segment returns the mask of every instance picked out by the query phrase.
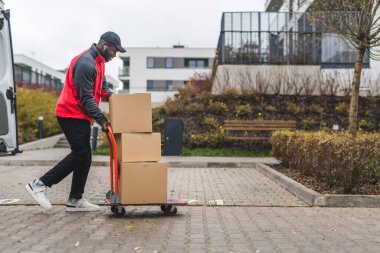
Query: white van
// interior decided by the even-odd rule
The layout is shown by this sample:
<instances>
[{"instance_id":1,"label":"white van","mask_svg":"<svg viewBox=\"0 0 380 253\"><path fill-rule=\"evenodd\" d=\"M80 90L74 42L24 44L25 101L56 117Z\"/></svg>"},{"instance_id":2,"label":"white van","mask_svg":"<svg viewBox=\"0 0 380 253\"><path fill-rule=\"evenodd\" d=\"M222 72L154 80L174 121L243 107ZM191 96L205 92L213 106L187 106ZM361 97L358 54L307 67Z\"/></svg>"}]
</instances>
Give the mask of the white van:
<instances>
[{"instance_id":1,"label":"white van","mask_svg":"<svg viewBox=\"0 0 380 253\"><path fill-rule=\"evenodd\" d=\"M20 152L19 149L17 137L18 137L17 130L17 119L16 96L16 88L14 78L13 57L13 53L11 37L10 16L10 11L4 9L4 2L0 0L0 154L15 154Z\"/></svg>"}]
</instances>

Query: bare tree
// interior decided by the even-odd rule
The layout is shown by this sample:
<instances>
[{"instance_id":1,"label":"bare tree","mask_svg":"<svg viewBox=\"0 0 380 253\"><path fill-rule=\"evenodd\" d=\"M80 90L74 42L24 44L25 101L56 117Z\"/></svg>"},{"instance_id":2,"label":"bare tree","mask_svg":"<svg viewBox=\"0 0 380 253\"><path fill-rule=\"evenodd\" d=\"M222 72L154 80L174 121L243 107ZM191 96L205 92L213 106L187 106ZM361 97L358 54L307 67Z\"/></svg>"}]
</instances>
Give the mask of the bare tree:
<instances>
[{"instance_id":1,"label":"bare tree","mask_svg":"<svg viewBox=\"0 0 380 253\"><path fill-rule=\"evenodd\" d=\"M271 88L273 92L274 95L279 95L281 92L283 85L284 81L282 77L283 77L283 74L280 70L279 72L271 73L270 72L269 79L271 82Z\"/></svg>"},{"instance_id":2,"label":"bare tree","mask_svg":"<svg viewBox=\"0 0 380 253\"><path fill-rule=\"evenodd\" d=\"M347 76L347 80L343 79L342 81L341 90L343 94L343 96L349 96L351 95L352 85L351 87L352 82L351 77L352 74L350 70L348 68L345 75L346 78Z\"/></svg>"},{"instance_id":3,"label":"bare tree","mask_svg":"<svg viewBox=\"0 0 380 253\"><path fill-rule=\"evenodd\" d=\"M243 94L247 93L251 93L255 91L256 91L254 84L254 79L253 74L250 70L249 68L245 68L244 72L240 74L242 75L241 76L244 80L244 85L241 86L241 91Z\"/></svg>"},{"instance_id":4,"label":"bare tree","mask_svg":"<svg viewBox=\"0 0 380 253\"><path fill-rule=\"evenodd\" d=\"M267 94L269 89L268 81L266 75L264 75L268 73L262 74L262 72L257 72L255 79L256 83L256 89L259 95L260 94Z\"/></svg>"},{"instance_id":5,"label":"bare tree","mask_svg":"<svg viewBox=\"0 0 380 253\"><path fill-rule=\"evenodd\" d=\"M379 54L372 49L380 45L380 18L377 13L380 5L380 0L320 0L314 2L312 8L315 20L324 32L329 32L337 34L352 45L356 50L356 58L354 74L351 87L352 86L348 129L351 135L355 138L358 128L358 108L359 92L363 62L366 52L372 59L379 59ZM336 10L332 12L327 10Z\"/></svg>"},{"instance_id":6,"label":"bare tree","mask_svg":"<svg viewBox=\"0 0 380 253\"><path fill-rule=\"evenodd\" d=\"M376 78L377 79L370 79L369 84L369 90L368 95L371 96L379 96L380 94L380 74L378 74Z\"/></svg>"},{"instance_id":7,"label":"bare tree","mask_svg":"<svg viewBox=\"0 0 380 253\"><path fill-rule=\"evenodd\" d=\"M225 88L230 87L232 86L231 81L231 74L228 68L222 68L220 75L216 75L216 81L217 85L218 86L214 87L214 92L218 93L222 92Z\"/></svg>"},{"instance_id":8,"label":"bare tree","mask_svg":"<svg viewBox=\"0 0 380 253\"><path fill-rule=\"evenodd\" d=\"M293 91L295 95L301 95L303 88L301 84L300 85L300 80L301 76L299 72L296 68L293 68L291 71L290 77L290 81L292 88L293 86Z\"/></svg>"},{"instance_id":9,"label":"bare tree","mask_svg":"<svg viewBox=\"0 0 380 253\"><path fill-rule=\"evenodd\" d=\"M290 84L290 77L287 71L284 71L283 73L283 77L280 77L283 79L283 83L284 83L282 87L283 87L282 94L286 95L290 95L292 92L292 86Z\"/></svg>"},{"instance_id":10,"label":"bare tree","mask_svg":"<svg viewBox=\"0 0 380 253\"><path fill-rule=\"evenodd\" d=\"M331 96L336 96L338 92L340 85L340 77L338 72L336 71L335 71L331 74L330 74L326 80L327 81L328 95Z\"/></svg>"},{"instance_id":11,"label":"bare tree","mask_svg":"<svg viewBox=\"0 0 380 253\"><path fill-rule=\"evenodd\" d=\"M328 82L326 81L327 77L324 77L326 76L322 74L324 73L319 73L317 76L317 82L319 83L318 88L319 94L322 95L327 95L328 93L328 86L327 88Z\"/></svg>"},{"instance_id":12,"label":"bare tree","mask_svg":"<svg viewBox=\"0 0 380 253\"><path fill-rule=\"evenodd\" d=\"M312 78L310 75L303 75L300 80L301 84L301 88L302 87L305 94L305 95L309 96L313 95L314 92L316 88L316 83Z\"/></svg>"}]
</instances>

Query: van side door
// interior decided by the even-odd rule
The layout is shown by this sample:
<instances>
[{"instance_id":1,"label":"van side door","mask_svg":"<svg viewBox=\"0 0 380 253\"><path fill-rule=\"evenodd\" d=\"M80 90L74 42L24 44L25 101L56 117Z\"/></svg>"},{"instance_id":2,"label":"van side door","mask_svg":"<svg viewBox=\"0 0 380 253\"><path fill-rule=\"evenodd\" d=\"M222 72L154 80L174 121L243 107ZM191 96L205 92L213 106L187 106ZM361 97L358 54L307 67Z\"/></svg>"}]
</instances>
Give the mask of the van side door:
<instances>
[{"instance_id":1,"label":"van side door","mask_svg":"<svg viewBox=\"0 0 380 253\"><path fill-rule=\"evenodd\" d=\"M17 123L16 93L16 87L14 79L13 52L11 37L10 16L10 10L4 10L4 3L0 0L0 153L10 153L15 154L19 152L18 142Z\"/></svg>"}]
</instances>

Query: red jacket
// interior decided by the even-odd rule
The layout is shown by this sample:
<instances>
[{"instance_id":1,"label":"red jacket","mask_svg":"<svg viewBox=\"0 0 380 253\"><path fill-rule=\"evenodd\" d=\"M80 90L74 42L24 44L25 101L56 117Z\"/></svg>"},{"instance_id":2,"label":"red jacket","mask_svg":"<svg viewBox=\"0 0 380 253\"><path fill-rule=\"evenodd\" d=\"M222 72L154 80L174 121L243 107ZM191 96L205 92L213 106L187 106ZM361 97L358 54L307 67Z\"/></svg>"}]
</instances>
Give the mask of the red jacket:
<instances>
[{"instance_id":1,"label":"red jacket","mask_svg":"<svg viewBox=\"0 0 380 253\"><path fill-rule=\"evenodd\" d=\"M100 98L107 99L113 92L109 89L104 77L104 66L105 60L98 52L94 43L89 50L87 50L75 57L71 62L66 74L65 84L57 103L56 110L56 115L59 117L68 118L85 119L91 122L93 118L96 122L101 125L108 120L101 112L99 106Z\"/></svg>"}]
</instances>

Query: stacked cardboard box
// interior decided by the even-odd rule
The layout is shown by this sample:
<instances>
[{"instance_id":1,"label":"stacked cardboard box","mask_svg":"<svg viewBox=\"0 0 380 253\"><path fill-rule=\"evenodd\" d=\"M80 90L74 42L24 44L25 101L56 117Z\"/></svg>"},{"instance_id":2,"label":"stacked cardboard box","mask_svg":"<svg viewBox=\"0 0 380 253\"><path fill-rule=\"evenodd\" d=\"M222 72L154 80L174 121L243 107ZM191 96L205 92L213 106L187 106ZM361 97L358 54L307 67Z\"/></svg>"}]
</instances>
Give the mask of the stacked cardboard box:
<instances>
[{"instance_id":1,"label":"stacked cardboard box","mask_svg":"<svg viewBox=\"0 0 380 253\"><path fill-rule=\"evenodd\" d=\"M121 204L154 204L165 203L167 200L167 163L161 161L161 138L160 133L152 133L152 120L151 97L149 93L141 93L139 94L115 94L110 97L110 116L112 128L114 132L118 148L119 170L119 191Z\"/></svg>"}]
</instances>

